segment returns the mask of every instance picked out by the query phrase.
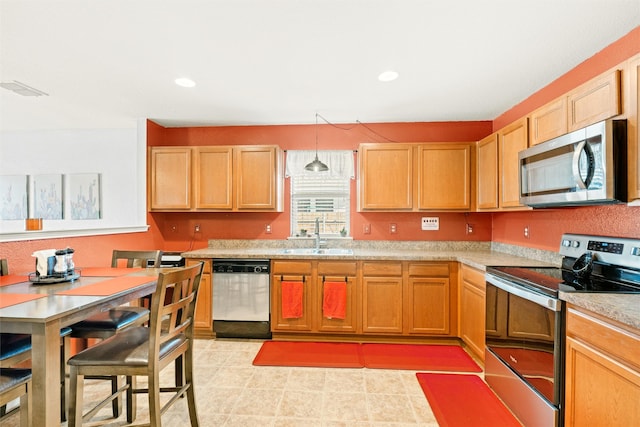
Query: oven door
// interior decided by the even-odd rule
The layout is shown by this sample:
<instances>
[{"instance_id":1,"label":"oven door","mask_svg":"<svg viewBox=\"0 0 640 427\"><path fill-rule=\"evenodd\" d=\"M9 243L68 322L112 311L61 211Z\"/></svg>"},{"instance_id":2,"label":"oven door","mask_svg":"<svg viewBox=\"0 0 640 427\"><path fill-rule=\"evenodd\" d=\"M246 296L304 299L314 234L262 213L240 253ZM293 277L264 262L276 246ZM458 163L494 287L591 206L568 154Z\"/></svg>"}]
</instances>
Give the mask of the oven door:
<instances>
[{"instance_id":1,"label":"oven door","mask_svg":"<svg viewBox=\"0 0 640 427\"><path fill-rule=\"evenodd\" d=\"M512 282L488 273L486 277L486 356L485 379L494 390L526 425L557 425L560 415L560 407L563 401L563 326L563 306L562 301L525 288Z\"/></svg>"}]
</instances>

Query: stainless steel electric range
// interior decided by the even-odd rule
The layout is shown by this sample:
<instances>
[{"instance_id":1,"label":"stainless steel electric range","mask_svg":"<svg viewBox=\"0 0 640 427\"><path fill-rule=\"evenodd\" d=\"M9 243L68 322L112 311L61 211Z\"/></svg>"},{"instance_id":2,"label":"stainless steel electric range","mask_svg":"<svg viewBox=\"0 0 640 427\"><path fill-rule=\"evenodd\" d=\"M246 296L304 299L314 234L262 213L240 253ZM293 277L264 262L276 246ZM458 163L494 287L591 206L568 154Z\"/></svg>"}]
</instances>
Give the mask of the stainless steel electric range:
<instances>
[{"instance_id":1,"label":"stainless steel electric range","mask_svg":"<svg viewBox=\"0 0 640 427\"><path fill-rule=\"evenodd\" d=\"M486 282L486 332L485 379L492 388L526 426L563 426L564 384L564 323L565 309L563 301L559 299L559 292L640 293L640 240L623 238L567 234L562 237L559 253L563 255L561 267L536 268L528 267L487 267Z\"/></svg>"}]
</instances>

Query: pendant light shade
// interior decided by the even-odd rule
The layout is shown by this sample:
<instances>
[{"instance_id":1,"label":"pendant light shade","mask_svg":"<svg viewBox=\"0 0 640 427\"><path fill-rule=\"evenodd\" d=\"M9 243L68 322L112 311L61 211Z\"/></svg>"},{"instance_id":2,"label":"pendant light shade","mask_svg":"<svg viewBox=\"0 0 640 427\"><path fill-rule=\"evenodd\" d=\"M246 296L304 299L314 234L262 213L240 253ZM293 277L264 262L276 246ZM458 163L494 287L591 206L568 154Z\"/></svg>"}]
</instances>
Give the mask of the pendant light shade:
<instances>
[{"instance_id":1,"label":"pendant light shade","mask_svg":"<svg viewBox=\"0 0 640 427\"><path fill-rule=\"evenodd\" d=\"M318 155L318 115L316 112L316 124L315 128L316 132L316 155L314 160L305 166L305 170L315 172L321 172L329 170L328 166L319 160Z\"/></svg>"}]
</instances>

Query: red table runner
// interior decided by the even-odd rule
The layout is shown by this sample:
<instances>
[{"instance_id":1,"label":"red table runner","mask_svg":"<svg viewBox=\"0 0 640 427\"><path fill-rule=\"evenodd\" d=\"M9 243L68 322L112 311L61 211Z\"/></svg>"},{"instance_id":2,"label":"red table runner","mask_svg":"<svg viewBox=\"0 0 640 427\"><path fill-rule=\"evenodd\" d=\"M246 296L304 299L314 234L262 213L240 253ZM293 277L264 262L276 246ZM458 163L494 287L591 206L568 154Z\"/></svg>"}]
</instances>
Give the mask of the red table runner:
<instances>
[{"instance_id":1,"label":"red table runner","mask_svg":"<svg viewBox=\"0 0 640 427\"><path fill-rule=\"evenodd\" d=\"M18 294L4 293L0 293L0 308L4 308L9 306L18 304L36 299L42 298L48 296L45 294Z\"/></svg>"},{"instance_id":2,"label":"red table runner","mask_svg":"<svg viewBox=\"0 0 640 427\"><path fill-rule=\"evenodd\" d=\"M4 276L0 276L0 287L19 283L25 282L29 281L28 276L14 275L8 275Z\"/></svg>"},{"instance_id":3,"label":"red table runner","mask_svg":"<svg viewBox=\"0 0 640 427\"><path fill-rule=\"evenodd\" d=\"M154 281L157 278L150 276L124 276L110 279L68 290L57 292L57 295L67 295L100 296L105 296L112 295L125 290L136 287L142 284Z\"/></svg>"}]
</instances>

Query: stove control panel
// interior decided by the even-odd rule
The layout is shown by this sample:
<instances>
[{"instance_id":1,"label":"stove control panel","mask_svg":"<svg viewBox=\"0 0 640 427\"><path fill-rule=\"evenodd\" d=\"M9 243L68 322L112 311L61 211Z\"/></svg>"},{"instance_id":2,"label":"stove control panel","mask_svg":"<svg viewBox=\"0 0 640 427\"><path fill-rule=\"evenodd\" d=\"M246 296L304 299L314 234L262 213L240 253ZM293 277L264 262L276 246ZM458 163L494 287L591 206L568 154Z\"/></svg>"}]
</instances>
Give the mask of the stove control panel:
<instances>
[{"instance_id":1,"label":"stove control panel","mask_svg":"<svg viewBox=\"0 0 640 427\"><path fill-rule=\"evenodd\" d=\"M640 240L636 239L572 234L564 234L562 238L559 251L561 255L577 258L587 252L591 252L597 260L615 265L633 268L640 269Z\"/></svg>"}]
</instances>

